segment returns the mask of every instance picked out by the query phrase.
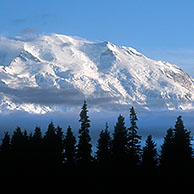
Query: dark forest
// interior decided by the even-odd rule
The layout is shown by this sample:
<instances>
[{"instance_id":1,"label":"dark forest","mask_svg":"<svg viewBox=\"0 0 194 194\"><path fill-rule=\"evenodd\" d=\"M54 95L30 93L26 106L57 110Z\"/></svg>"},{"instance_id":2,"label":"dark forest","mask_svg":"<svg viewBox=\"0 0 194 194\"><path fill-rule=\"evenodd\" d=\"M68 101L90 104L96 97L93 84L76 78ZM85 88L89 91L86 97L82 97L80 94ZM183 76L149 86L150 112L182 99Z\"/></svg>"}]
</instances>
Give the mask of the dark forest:
<instances>
[{"instance_id":1,"label":"dark forest","mask_svg":"<svg viewBox=\"0 0 194 194\"><path fill-rule=\"evenodd\" d=\"M156 143L153 139L151 133L147 138L143 147L141 145L141 136L138 135L138 128L137 124L138 118L133 107L129 108L129 114L130 126L125 126L125 118L121 115L119 115L112 134L110 135L108 123L105 124L104 130L102 130L96 143L95 154L92 151L90 132L90 120L88 114L87 104L85 100L80 113L80 125L78 138L75 137L73 131L69 125L65 132L60 126L55 127L53 122L49 123L46 133L42 134L41 128L36 126L33 132L29 133L26 130L22 131L20 127L16 127L11 136L8 132L5 132L0 151L0 176L50 176L73 177L81 177L83 176L92 177L113 177L117 176L124 177L129 180L140 178L142 180L146 180L149 176L149 180L155 181L175 182L180 179L187 183L193 181L191 177L194 172L194 162L191 131L185 128L181 116L177 117L174 128L169 128L166 132L160 152L156 148Z\"/></svg>"}]
</instances>

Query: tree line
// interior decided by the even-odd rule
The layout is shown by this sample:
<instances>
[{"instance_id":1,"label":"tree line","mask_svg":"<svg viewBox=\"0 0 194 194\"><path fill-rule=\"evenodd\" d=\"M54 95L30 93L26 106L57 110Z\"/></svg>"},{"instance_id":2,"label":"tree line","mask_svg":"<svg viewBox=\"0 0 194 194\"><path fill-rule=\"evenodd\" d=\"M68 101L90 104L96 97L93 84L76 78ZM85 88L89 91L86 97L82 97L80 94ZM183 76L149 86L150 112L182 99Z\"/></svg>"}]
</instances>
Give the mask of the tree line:
<instances>
[{"instance_id":1,"label":"tree line","mask_svg":"<svg viewBox=\"0 0 194 194\"><path fill-rule=\"evenodd\" d=\"M46 133L43 135L40 127L36 126L34 132L28 133L25 129L23 132L19 126L14 130L12 136L6 131L2 141L0 152L0 176L20 176L18 175L37 176L57 175L64 176L80 176L84 175L109 176L148 177L190 177L194 171L194 164L193 151L191 142L192 140L191 131L187 130L184 125L181 116L178 117L174 127L168 129L162 145L161 146L161 151L157 151L156 144L151 135L147 137L143 149L141 146L141 137L138 133L137 120L138 122L137 114L132 106L129 112L130 126L126 127L125 122L125 118L121 115L119 115L112 134L110 134L108 123L105 124L105 129L100 132L97 142L96 150L95 154L92 154L92 147L90 133L90 120L88 114L87 104L85 100L80 113L80 126L78 140L69 125L65 133L60 126L55 127L53 121L49 124Z\"/></svg>"}]
</instances>

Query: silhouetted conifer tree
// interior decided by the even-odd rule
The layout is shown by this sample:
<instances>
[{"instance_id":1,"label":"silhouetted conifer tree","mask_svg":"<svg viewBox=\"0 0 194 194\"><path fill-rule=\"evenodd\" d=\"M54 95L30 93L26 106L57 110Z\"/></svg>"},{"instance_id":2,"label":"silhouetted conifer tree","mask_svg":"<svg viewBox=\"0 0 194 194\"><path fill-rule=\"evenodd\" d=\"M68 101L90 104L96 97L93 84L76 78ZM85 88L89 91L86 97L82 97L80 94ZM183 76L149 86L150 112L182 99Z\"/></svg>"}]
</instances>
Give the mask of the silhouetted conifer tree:
<instances>
[{"instance_id":1,"label":"silhouetted conifer tree","mask_svg":"<svg viewBox=\"0 0 194 194\"><path fill-rule=\"evenodd\" d=\"M161 170L161 174L170 177L187 176L190 174L192 167L191 169L192 159L192 151L191 142L192 138L190 134L191 132L186 129L185 128L180 115L177 119L174 129L169 129L165 138L164 137L164 142L162 146L161 147L161 157L160 162Z\"/></svg>"},{"instance_id":2,"label":"silhouetted conifer tree","mask_svg":"<svg viewBox=\"0 0 194 194\"><path fill-rule=\"evenodd\" d=\"M36 126L33 135L32 133L31 142L31 150L32 166L32 174L37 175L41 175L42 173L42 169L44 169L45 161L44 157L45 155L43 147L43 138L42 134L41 129L40 127Z\"/></svg>"},{"instance_id":3,"label":"silhouetted conifer tree","mask_svg":"<svg viewBox=\"0 0 194 194\"><path fill-rule=\"evenodd\" d=\"M23 144L24 140L23 134L20 127L17 127L13 133L12 139L11 140L12 150L16 150L16 151L21 149L23 148Z\"/></svg>"},{"instance_id":4,"label":"silhouetted conifer tree","mask_svg":"<svg viewBox=\"0 0 194 194\"><path fill-rule=\"evenodd\" d=\"M82 107L82 109L80 113L80 118L79 122L81 122L81 127L79 130L79 140L77 148L77 159L78 165L85 167L87 167L90 165L92 158L91 154L92 150L92 145L90 144L91 138L89 132L90 122L89 118L87 114L88 112L87 108L87 104L85 100L84 103Z\"/></svg>"},{"instance_id":5,"label":"silhouetted conifer tree","mask_svg":"<svg viewBox=\"0 0 194 194\"><path fill-rule=\"evenodd\" d=\"M46 171L48 172L46 173L55 173L57 164L57 159L56 161L57 155L57 139L56 130L52 121L48 126L48 128L43 139L44 145L44 151L45 167L50 169Z\"/></svg>"},{"instance_id":6,"label":"silhouetted conifer tree","mask_svg":"<svg viewBox=\"0 0 194 194\"><path fill-rule=\"evenodd\" d=\"M170 174L171 172L170 173L171 168L174 164L173 165L174 161L173 162L174 155L173 157L174 151L174 135L172 127L171 129L170 127L167 131L167 133L165 137L164 138L164 142L161 146L160 162L161 172L162 175L167 175L167 173Z\"/></svg>"},{"instance_id":7,"label":"silhouetted conifer tree","mask_svg":"<svg viewBox=\"0 0 194 194\"><path fill-rule=\"evenodd\" d=\"M34 135L33 133L32 139L33 143L37 145L42 143L42 138L43 140L42 135L41 128L37 126L36 127L34 131Z\"/></svg>"},{"instance_id":8,"label":"silhouetted conifer tree","mask_svg":"<svg viewBox=\"0 0 194 194\"><path fill-rule=\"evenodd\" d=\"M24 175L26 173L25 169L27 164L28 156L29 156L27 152L28 150L28 140L27 131L23 132L25 133L22 132L20 127L17 127L13 133L13 135L11 141L12 159L14 162L13 166L14 166L13 170L14 169L13 173L21 173L19 174Z\"/></svg>"},{"instance_id":9,"label":"silhouetted conifer tree","mask_svg":"<svg viewBox=\"0 0 194 194\"><path fill-rule=\"evenodd\" d=\"M32 160L31 155L31 136L29 136L26 129L25 129L23 133L23 146L22 151L23 159L22 159L24 163L24 170L25 169L30 165L31 165L31 161L32 163L31 158ZM29 172L25 172L25 170L23 171L26 173L24 174L29 174Z\"/></svg>"},{"instance_id":10,"label":"silhouetted conifer tree","mask_svg":"<svg viewBox=\"0 0 194 194\"><path fill-rule=\"evenodd\" d=\"M74 135L73 134L72 130L70 126L68 126L66 134L64 140L64 159L66 167L70 168L75 167L75 161L76 145L76 139Z\"/></svg>"},{"instance_id":11,"label":"silhouetted conifer tree","mask_svg":"<svg viewBox=\"0 0 194 194\"><path fill-rule=\"evenodd\" d=\"M140 161L141 146L140 145L141 135L140 137L137 133L138 128L136 122L138 120L137 116L133 107L130 110L130 122L131 126L128 129L128 135L129 133L128 140L129 155L130 165L132 169L133 169L139 165Z\"/></svg>"},{"instance_id":12,"label":"silhouetted conifer tree","mask_svg":"<svg viewBox=\"0 0 194 194\"><path fill-rule=\"evenodd\" d=\"M155 176L157 172L157 153L156 144L153 140L151 135L149 135L146 140L146 143L144 147L143 146L142 163L143 172L145 176Z\"/></svg>"},{"instance_id":13,"label":"silhouetted conifer tree","mask_svg":"<svg viewBox=\"0 0 194 194\"><path fill-rule=\"evenodd\" d=\"M178 171L175 172L179 174L178 175L184 176L189 174L191 170L192 152L191 142L192 138L190 134L191 134L191 131L189 131L186 129L185 128L180 115L177 119L174 130L174 155L173 153L174 158L175 166Z\"/></svg>"},{"instance_id":14,"label":"silhouetted conifer tree","mask_svg":"<svg viewBox=\"0 0 194 194\"><path fill-rule=\"evenodd\" d=\"M126 167L128 155L128 139L127 130L125 126L124 117L121 115L119 115L118 120L114 128L112 144L112 152L113 164L115 168L115 170L117 169L119 173L124 173L126 169L125 169Z\"/></svg>"},{"instance_id":15,"label":"silhouetted conifer tree","mask_svg":"<svg viewBox=\"0 0 194 194\"><path fill-rule=\"evenodd\" d=\"M100 132L100 136L98 140L97 149L97 153L96 151L97 156L97 160L98 164L99 167L108 168L110 165L111 167L111 141L110 132L108 130L108 123L106 123L106 128Z\"/></svg>"},{"instance_id":16,"label":"silhouetted conifer tree","mask_svg":"<svg viewBox=\"0 0 194 194\"><path fill-rule=\"evenodd\" d=\"M28 130L24 130L23 134L24 142L27 143L28 143L29 137L27 131Z\"/></svg>"},{"instance_id":17,"label":"silhouetted conifer tree","mask_svg":"<svg viewBox=\"0 0 194 194\"><path fill-rule=\"evenodd\" d=\"M56 158L57 156L56 160L57 158L57 165L59 169L63 164L64 158L63 154L64 146L63 142L64 138L64 137L62 129L59 125L56 129L56 153L57 151L56 156L57 154Z\"/></svg>"},{"instance_id":18,"label":"silhouetted conifer tree","mask_svg":"<svg viewBox=\"0 0 194 194\"><path fill-rule=\"evenodd\" d=\"M56 137L56 130L54 126L54 122L53 124L52 120L48 126L48 128L46 132L44 137L46 142L47 140L48 142L51 141L49 142L55 141Z\"/></svg>"}]
</instances>

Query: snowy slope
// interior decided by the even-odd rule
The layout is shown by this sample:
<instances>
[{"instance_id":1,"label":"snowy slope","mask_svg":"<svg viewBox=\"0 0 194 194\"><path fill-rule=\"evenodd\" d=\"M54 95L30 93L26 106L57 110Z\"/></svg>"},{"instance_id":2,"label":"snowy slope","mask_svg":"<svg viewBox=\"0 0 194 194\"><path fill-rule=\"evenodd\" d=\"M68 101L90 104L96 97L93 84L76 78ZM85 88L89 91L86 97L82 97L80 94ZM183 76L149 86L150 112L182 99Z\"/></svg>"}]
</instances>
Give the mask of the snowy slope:
<instances>
[{"instance_id":1,"label":"snowy slope","mask_svg":"<svg viewBox=\"0 0 194 194\"><path fill-rule=\"evenodd\" d=\"M82 104L83 99L87 99L89 103L97 110L106 109L120 109L127 108L132 105L138 108L150 110L158 110L171 109L169 110L181 109L185 110L194 108L194 80L177 66L165 62L152 60L146 57L132 48L117 46L109 42L93 42L63 35L53 34L51 35L38 36L30 40L25 40L21 38L13 40L4 38L0 38L0 108L1 112L12 110L17 110L26 111L32 113L44 113L52 111L64 111L71 107Z\"/></svg>"}]
</instances>

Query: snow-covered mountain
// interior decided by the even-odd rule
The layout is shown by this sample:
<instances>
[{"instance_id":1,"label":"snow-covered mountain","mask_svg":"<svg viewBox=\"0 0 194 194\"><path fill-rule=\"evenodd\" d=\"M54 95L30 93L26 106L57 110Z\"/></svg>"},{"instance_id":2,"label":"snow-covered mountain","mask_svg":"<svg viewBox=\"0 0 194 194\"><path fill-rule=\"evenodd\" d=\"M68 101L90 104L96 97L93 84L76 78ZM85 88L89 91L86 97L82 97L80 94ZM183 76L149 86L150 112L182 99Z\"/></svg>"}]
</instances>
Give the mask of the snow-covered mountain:
<instances>
[{"instance_id":1,"label":"snow-covered mountain","mask_svg":"<svg viewBox=\"0 0 194 194\"><path fill-rule=\"evenodd\" d=\"M138 108L150 110L179 109L194 109L194 79L175 65L170 64L166 62L153 60L146 57L131 47L117 46L109 42L93 42L73 37L62 35L54 34L37 36L29 40L22 38L14 39L0 38L0 111L5 112L11 110L17 110L26 111L32 113L44 113L52 111L63 111L74 106L81 105L84 99L88 99L88 104L96 110L121 109L129 108L132 105Z\"/></svg>"}]
</instances>

